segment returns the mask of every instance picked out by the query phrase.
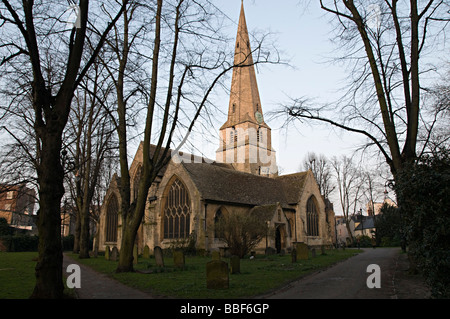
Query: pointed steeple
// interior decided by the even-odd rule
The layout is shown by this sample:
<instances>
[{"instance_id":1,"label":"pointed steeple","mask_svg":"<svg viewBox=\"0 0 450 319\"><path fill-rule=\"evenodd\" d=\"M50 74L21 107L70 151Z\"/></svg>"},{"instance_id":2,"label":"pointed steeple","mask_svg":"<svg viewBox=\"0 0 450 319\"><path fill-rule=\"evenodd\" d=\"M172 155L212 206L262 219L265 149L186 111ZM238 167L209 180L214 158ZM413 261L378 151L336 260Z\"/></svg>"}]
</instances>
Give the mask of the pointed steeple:
<instances>
[{"instance_id":1,"label":"pointed steeple","mask_svg":"<svg viewBox=\"0 0 450 319\"><path fill-rule=\"evenodd\" d=\"M221 144L216 152L216 162L229 163L237 170L257 175L272 176L277 176L276 153L272 148L271 137L271 129L264 121L254 64L245 15L243 1L242 2L235 46L234 66L230 94L228 118L224 125L220 128L220 134Z\"/></svg>"},{"instance_id":2,"label":"pointed steeple","mask_svg":"<svg viewBox=\"0 0 450 319\"><path fill-rule=\"evenodd\" d=\"M233 71L229 105L228 119L223 127L231 127L237 124L249 121L259 125L266 126L263 119L260 97L257 83L253 57L245 15L244 6L242 1L239 21L236 39L235 48L234 65L236 66Z\"/></svg>"}]
</instances>

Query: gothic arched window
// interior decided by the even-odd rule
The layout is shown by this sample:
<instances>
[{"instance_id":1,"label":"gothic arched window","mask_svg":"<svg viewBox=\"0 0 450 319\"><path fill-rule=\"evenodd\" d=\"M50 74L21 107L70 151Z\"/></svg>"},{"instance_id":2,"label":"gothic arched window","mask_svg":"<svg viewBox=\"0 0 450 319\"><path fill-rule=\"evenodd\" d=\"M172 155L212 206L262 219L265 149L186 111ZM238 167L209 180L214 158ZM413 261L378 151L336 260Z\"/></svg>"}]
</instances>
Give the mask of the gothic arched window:
<instances>
[{"instance_id":1,"label":"gothic arched window","mask_svg":"<svg viewBox=\"0 0 450 319\"><path fill-rule=\"evenodd\" d=\"M139 186L141 176L142 172L142 166L139 166L134 177L133 182L133 200L136 200L138 196Z\"/></svg>"},{"instance_id":2,"label":"gothic arched window","mask_svg":"<svg viewBox=\"0 0 450 319\"><path fill-rule=\"evenodd\" d=\"M188 238L190 234L190 217L191 213L190 204L190 198L187 190L183 183L177 178L173 182L170 186L165 202L164 209L164 239L175 239Z\"/></svg>"},{"instance_id":3,"label":"gothic arched window","mask_svg":"<svg viewBox=\"0 0 450 319\"><path fill-rule=\"evenodd\" d=\"M319 217L317 208L315 202L314 196L312 196L308 199L307 204L307 235L310 236L319 236Z\"/></svg>"},{"instance_id":4,"label":"gothic arched window","mask_svg":"<svg viewBox=\"0 0 450 319\"><path fill-rule=\"evenodd\" d=\"M117 233L118 217L118 213L119 209L117 197L114 195L112 195L108 203L106 214L106 242L116 242L117 240Z\"/></svg>"}]
</instances>

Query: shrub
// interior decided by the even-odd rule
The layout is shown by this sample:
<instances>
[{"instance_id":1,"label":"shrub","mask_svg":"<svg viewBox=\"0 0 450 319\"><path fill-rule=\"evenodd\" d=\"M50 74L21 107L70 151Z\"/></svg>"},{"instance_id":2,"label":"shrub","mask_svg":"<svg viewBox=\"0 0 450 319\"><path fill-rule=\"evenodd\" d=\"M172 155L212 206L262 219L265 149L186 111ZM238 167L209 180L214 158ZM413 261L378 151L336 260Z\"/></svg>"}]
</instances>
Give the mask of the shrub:
<instances>
[{"instance_id":1,"label":"shrub","mask_svg":"<svg viewBox=\"0 0 450 319\"><path fill-rule=\"evenodd\" d=\"M38 236L20 235L11 235L7 236L2 236L3 245L6 247L9 252L23 252L38 251L38 240L39 242Z\"/></svg>"},{"instance_id":2,"label":"shrub","mask_svg":"<svg viewBox=\"0 0 450 319\"><path fill-rule=\"evenodd\" d=\"M405 223L405 234L408 240L409 252L418 269L422 271L431 287L433 297L440 298L450 298L450 216L448 207L450 207L450 158L448 150L437 154L423 159L413 166L398 173L395 189L397 193L400 213Z\"/></svg>"}]
</instances>

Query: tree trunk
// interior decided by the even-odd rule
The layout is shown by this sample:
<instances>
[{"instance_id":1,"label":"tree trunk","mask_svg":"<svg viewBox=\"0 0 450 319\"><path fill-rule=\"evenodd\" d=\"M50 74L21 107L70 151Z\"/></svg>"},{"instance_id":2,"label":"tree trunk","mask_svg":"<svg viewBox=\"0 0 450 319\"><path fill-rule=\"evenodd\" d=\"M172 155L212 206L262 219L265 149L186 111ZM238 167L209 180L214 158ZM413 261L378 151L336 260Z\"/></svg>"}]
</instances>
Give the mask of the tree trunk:
<instances>
[{"instance_id":1,"label":"tree trunk","mask_svg":"<svg viewBox=\"0 0 450 319\"><path fill-rule=\"evenodd\" d=\"M79 258L82 259L90 258L89 253L90 229L90 225L89 224L90 220L89 211L89 207L85 204L81 212L80 220L81 220L80 244Z\"/></svg>"},{"instance_id":2,"label":"tree trunk","mask_svg":"<svg viewBox=\"0 0 450 319\"><path fill-rule=\"evenodd\" d=\"M42 154L41 161L38 172L40 206L38 220L39 242L39 255L37 264L35 268L36 284L33 292L30 298L62 298L64 286L63 287L62 268L63 261L61 235L61 224L60 205L62 197L64 193L63 180L63 169L60 161L61 141L61 135L56 132L46 133L42 138Z\"/></svg>"},{"instance_id":3,"label":"tree trunk","mask_svg":"<svg viewBox=\"0 0 450 319\"><path fill-rule=\"evenodd\" d=\"M122 244L119 256L119 261L118 266L116 270L117 273L126 272L134 272L133 263L133 250L135 242L137 232L131 227L126 227L123 233Z\"/></svg>"},{"instance_id":4,"label":"tree trunk","mask_svg":"<svg viewBox=\"0 0 450 319\"><path fill-rule=\"evenodd\" d=\"M80 210L76 209L76 215L75 228L74 241L73 252L74 254L78 254L80 250L80 241L81 223L79 211Z\"/></svg>"}]
</instances>

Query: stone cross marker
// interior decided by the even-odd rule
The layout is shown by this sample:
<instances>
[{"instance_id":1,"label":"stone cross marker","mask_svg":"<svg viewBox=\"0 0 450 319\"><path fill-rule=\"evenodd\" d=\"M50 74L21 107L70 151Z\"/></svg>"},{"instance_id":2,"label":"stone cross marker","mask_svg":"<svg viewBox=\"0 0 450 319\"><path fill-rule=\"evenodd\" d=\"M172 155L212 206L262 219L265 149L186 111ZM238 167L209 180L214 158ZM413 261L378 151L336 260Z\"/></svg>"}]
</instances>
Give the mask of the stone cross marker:
<instances>
[{"instance_id":1,"label":"stone cross marker","mask_svg":"<svg viewBox=\"0 0 450 319\"><path fill-rule=\"evenodd\" d=\"M178 249L173 251L173 258L175 267L179 268L183 268L185 265L185 257L183 251L180 249Z\"/></svg>"},{"instance_id":2,"label":"stone cross marker","mask_svg":"<svg viewBox=\"0 0 450 319\"><path fill-rule=\"evenodd\" d=\"M238 256L232 255L230 259L231 270L231 274L235 274L240 273L240 258Z\"/></svg>"},{"instance_id":3,"label":"stone cross marker","mask_svg":"<svg viewBox=\"0 0 450 319\"><path fill-rule=\"evenodd\" d=\"M159 267L164 267L164 263L163 252L161 248L162 247L156 246L154 248L154 253L156 264Z\"/></svg>"},{"instance_id":4,"label":"stone cross marker","mask_svg":"<svg viewBox=\"0 0 450 319\"><path fill-rule=\"evenodd\" d=\"M304 243L298 243L296 244L297 260L305 260L309 259L309 253L308 246Z\"/></svg>"},{"instance_id":5,"label":"stone cross marker","mask_svg":"<svg viewBox=\"0 0 450 319\"><path fill-rule=\"evenodd\" d=\"M119 252L117 247L113 247L110 254L110 260L112 261L116 261L118 260Z\"/></svg>"},{"instance_id":6,"label":"stone cross marker","mask_svg":"<svg viewBox=\"0 0 450 319\"><path fill-rule=\"evenodd\" d=\"M229 289L229 272L228 265L226 262L219 260L212 260L206 264L206 271L207 289L217 289L215 290L224 289Z\"/></svg>"}]
</instances>

